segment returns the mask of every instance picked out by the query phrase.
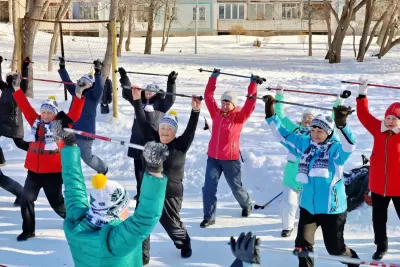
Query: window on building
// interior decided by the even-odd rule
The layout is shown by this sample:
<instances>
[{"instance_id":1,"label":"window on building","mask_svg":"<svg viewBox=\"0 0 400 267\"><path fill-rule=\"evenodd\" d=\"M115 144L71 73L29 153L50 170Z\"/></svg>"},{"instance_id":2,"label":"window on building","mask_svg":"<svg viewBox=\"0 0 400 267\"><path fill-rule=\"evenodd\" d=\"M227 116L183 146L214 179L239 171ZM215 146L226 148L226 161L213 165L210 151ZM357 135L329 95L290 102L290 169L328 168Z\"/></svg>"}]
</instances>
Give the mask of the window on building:
<instances>
[{"instance_id":1,"label":"window on building","mask_svg":"<svg viewBox=\"0 0 400 267\"><path fill-rule=\"evenodd\" d=\"M203 21L207 20L205 18L205 7L201 6L199 8L199 21ZM193 20L196 20L196 7L193 7Z\"/></svg>"},{"instance_id":2,"label":"window on building","mask_svg":"<svg viewBox=\"0 0 400 267\"><path fill-rule=\"evenodd\" d=\"M79 7L80 17L82 19L98 19L98 7L96 6L84 6L80 5Z\"/></svg>"},{"instance_id":3,"label":"window on building","mask_svg":"<svg viewBox=\"0 0 400 267\"><path fill-rule=\"evenodd\" d=\"M312 4L310 10L308 4L303 4L303 19L308 19L309 12L311 11L311 19L316 20L325 20L325 17L324 4Z\"/></svg>"},{"instance_id":4,"label":"window on building","mask_svg":"<svg viewBox=\"0 0 400 267\"><path fill-rule=\"evenodd\" d=\"M219 19L244 19L244 4L238 3L233 4L229 3L226 4L219 4Z\"/></svg>"},{"instance_id":5,"label":"window on building","mask_svg":"<svg viewBox=\"0 0 400 267\"><path fill-rule=\"evenodd\" d=\"M261 4L257 3L259 4L249 4L248 7L248 19L251 20L262 20L273 19L274 17L273 15L274 11L273 4Z\"/></svg>"},{"instance_id":6,"label":"window on building","mask_svg":"<svg viewBox=\"0 0 400 267\"><path fill-rule=\"evenodd\" d=\"M282 3L282 19L297 19L301 18L301 3Z\"/></svg>"}]
</instances>

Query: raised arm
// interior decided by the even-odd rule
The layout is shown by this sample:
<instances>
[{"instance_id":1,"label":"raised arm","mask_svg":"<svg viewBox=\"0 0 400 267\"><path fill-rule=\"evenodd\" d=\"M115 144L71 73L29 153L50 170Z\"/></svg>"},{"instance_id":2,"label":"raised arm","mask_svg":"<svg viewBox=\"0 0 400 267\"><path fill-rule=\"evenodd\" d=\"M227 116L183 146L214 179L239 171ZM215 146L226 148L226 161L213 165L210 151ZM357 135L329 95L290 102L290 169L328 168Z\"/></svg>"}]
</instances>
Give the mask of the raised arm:
<instances>
[{"instance_id":1,"label":"raised arm","mask_svg":"<svg viewBox=\"0 0 400 267\"><path fill-rule=\"evenodd\" d=\"M110 251L117 256L123 256L136 249L141 247L143 242L151 233L157 224L161 216L165 198L165 194L167 181L166 177L161 179L153 176L146 172L145 171L141 187L141 193L139 199L140 203L136 209L133 215L117 226L112 228L108 236L108 243Z\"/></svg>"},{"instance_id":2,"label":"raised arm","mask_svg":"<svg viewBox=\"0 0 400 267\"><path fill-rule=\"evenodd\" d=\"M133 105L135 110L136 119L142 134L142 135L146 141L155 140L158 135L158 134L157 130L153 128L154 124L153 122L153 125L148 121L146 119L145 113L143 109L143 105L142 104L141 99L137 99L133 101ZM136 90L138 89L133 89Z\"/></svg>"},{"instance_id":3,"label":"raised arm","mask_svg":"<svg viewBox=\"0 0 400 267\"><path fill-rule=\"evenodd\" d=\"M355 139L349 126L347 125L343 128L337 130L340 140L340 146L334 158L335 164L343 166L352 153L355 149L356 145L355 144Z\"/></svg>"},{"instance_id":4,"label":"raised arm","mask_svg":"<svg viewBox=\"0 0 400 267\"><path fill-rule=\"evenodd\" d=\"M21 88L19 89L13 93L13 96L18 106L29 124L32 126L34 122L39 116L39 115L30 104Z\"/></svg>"},{"instance_id":5,"label":"raised arm","mask_svg":"<svg viewBox=\"0 0 400 267\"><path fill-rule=\"evenodd\" d=\"M298 126L289 119L286 115L284 111L284 104L280 102L276 102L274 105L276 116L280 119L283 126L289 131L293 132ZM284 101L284 97L283 94L276 94L275 98L279 101Z\"/></svg>"},{"instance_id":6,"label":"raised arm","mask_svg":"<svg viewBox=\"0 0 400 267\"><path fill-rule=\"evenodd\" d=\"M121 77L120 80L119 79L122 89L122 97L126 100L133 106L134 106L133 102L134 100L132 96L132 92L131 88L132 86L129 78L126 73L126 72L123 68L119 68L118 70L120 74Z\"/></svg>"},{"instance_id":7,"label":"raised arm","mask_svg":"<svg viewBox=\"0 0 400 267\"><path fill-rule=\"evenodd\" d=\"M254 110L256 105L256 101L257 99L255 97L257 93L257 83L252 81L251 81L248 87L248 96L255 96L253 97L247 97L245 103L243 107L236 118L236 120L242 123L243 123L249 118L251 114Z\"/></svg>"},{"instance_id":8,"label":"raised arm","mask_svg":"<svg viewBox=\"0 0 400 267\"><path fill-rule=\"evenodd\" d=\"M84 107L85 99L82 95L81 99L76 96L75 97L74 95L72 104L69 110L68 115L71 119L71 120L75 122L79 120L80 119L83 108Z\"/></svg>"},{"instance_id":9,"label":"raised arm","mask_svg":"<svg viewBox=\"0 0 400 267\"><path fill-rule=\"evenodd\" d=\"M367 130L369 132L374 136L375 135L379 132L381 125L381 121L371 115L368 106L368 100L366 96L365 95L361 95L356 98L357 107L356 105L357 116L361 123Z\"/></svg>"},{"instance_id":10,"label":"raised arm","mask_svg":"<svg viewBox=\"0 0 400 267\"><path fill-rule=\"evenodd\" d=\"M192 109L188 124L184 132L181 136L177 138L177 142L180 144L176 147L179 147L185 153L187 152L191 145L194 139L197 126L199 118L200 112L200 110L194 110Z\"/></svg>"},{"instance_id":11,"label":"raised arm","mask_svg":"<svg viewBox=\"0 0 400 267\"><path fill-rule=\"evenodd\" d=\"M82 172L80 151L79 147L75 146L66 146L61 150L62 172L63 183L65 188L64 193L66 212L67 212L66 217L67 220L78 220L86 215L86 212L89 207L87 197L86 187L83 174Z\"/></svg>"},{"instance_id":12,"label":"raised arm","mask_svg":"<svg viewBox=\"0 0 400 267\"><path fill-rule=\"evenodd\" d=\"M64 68L60 68L58 71L61 79L63 82L66 82L71 83L72 82L69 75L67 71L64 66ZM65 87L67 90L71 95L71 96L75 96L75 85L73 84L65 84Z\"/></svg>"},{"instance_id":13,"label":"raised arm","mask_svg":"<svg viewBox=\"0 0 400 267\"><path fill-rule=\"evenodd\" d=\"M104 89L104 80L101 74L101 70L102 64L100 60L93 61L95 73L95 82L93 90L91 92L91 97L97 102L95 103L99 103L101 97Z\"/></svg>"},{"instance_id":14,"label":"raised arm","mask_svg":"<svg viewBox=\"0 0 400 267\"><path fill-rule=\"evenodd\" d=\"M28 78L28 74L29 70L28 68L30 63L30 59L27 57L24 61L22 65L21 76L24 78ZM23 91L25 95L28 88L28 80L26 79L22 79L21 82L20 87L22 91Z\"/></svg>"},{"instance_id":15,"label":"raised arm","mask_svg":"<svg viewBox=\"0 0 400 267\"><path fill-rule=\"evenodd\" d=\"M207 84L204 96L204 99L212 120L220 111L220 110L216 102L214 97L214 93L216 88L216 84L217 78L211 77L210 77Z\"/></svg>"},{"instance_id":16,"label":"raised arm","mask_svg":"<svg viewBox=\"0 0 400 267\"><path fill-rule=\"evenodd\" d=\"M156 102L154 106L155 110L162 111L160 112L166 113L173 105L175 101L176 97L174 94L176 93L176 82L175 82L178 75L179 74L174 71L173 71L169 74L167 84L167 92L171 94L166 94L164 99L160 99Z\"/></svg>"}]
</instances>

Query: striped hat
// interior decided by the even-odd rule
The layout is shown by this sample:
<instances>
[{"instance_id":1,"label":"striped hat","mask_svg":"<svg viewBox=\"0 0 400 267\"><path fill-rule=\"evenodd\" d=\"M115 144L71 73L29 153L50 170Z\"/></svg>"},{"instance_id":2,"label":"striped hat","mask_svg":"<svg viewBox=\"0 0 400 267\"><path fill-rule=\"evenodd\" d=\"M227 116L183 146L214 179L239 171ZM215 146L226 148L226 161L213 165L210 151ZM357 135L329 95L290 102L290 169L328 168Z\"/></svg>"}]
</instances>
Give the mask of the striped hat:
<instances>
[{"instance_id":1,"label":"striped hat","mask_svg":"<svg viewBox=\"0 0 400 267\"><path fill-rule=\"evenodd\" d=\"M178 123L177 112L173 110L170 110L162 119L160 122L159 126L164 125L162 124L167 125L173 127L176 133L178 130Z\"/></svg>"},{"instance_id":2,"label":"striped hat","mask_svg":"<svg viewBox=\"0 0 400 267\"><path fill-rule=\"evenodd\" d=\"M42 112L44 110L48 110L56 114L58 113L58 105L56 101L54 96L50 96L47 100L43 101L40 108L40 112Z\"/></svg>"}]
</instances>

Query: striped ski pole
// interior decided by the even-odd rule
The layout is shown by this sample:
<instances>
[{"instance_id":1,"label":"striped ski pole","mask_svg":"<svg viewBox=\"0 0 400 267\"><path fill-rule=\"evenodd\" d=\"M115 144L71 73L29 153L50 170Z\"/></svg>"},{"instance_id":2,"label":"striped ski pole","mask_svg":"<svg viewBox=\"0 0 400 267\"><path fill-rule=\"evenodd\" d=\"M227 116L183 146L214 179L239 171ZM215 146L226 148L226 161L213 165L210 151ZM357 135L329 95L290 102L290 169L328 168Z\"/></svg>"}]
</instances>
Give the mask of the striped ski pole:
<instances>
[{"instance_id":1,"label":"striped ski pole","mask_svg":"<svg viewBox=\"0 0 400 267\"><path fill-rule=\"evenodd\" d=\"M266 207L272 202L276 199L283 194L283 191L281 192L271 200L265 204L261 206L256 204L254 207L254 209L264 209Z\"/></svg>"},{"instance_id":2,"label":"striped ski pole","mask_svg":"<svg viewBox=\"0 0 400 267\"><path fill-rule=\"evenodd\" d=\"M66 82L53 80L43 79L33 78L21 77L21 79L29 80L38 81L53 83L67 84L71 85L75 85L75 83L71 82Z\"/></svg>"},{"instance_id":3,"label":"striped ski pole","mask_svg":"<svg viewBox=\"0 0 400 267\"><path fill-rule=\"evenodd\" d=\"M370 83L366 85L376 87L386 88L400 90L400 86L392 86L377 84L370 84ZM358 82L345 81L341 81L341 83L345 83L350 84L359 85L362 83Z\"/></svg>"},{"instance_id":4,"label":"striped ski pole","mask_svg":"<svg viewBox=\"0 0 400 267\"><path fill-rule=\"evenodd\" d=\"M220 72L220 74L230 76L245 78L252 78L249 76L234 74L230 73ZM206 70L202 68L198 69L199 72L207 72L211 73L214 71L210 70ZM262 78L265 83L266 79L264 78Z\"/></svg>"},{"instance_id":5,"label":"striped ski pole","mask_svg":"<svg viewBox=\"0 0 400 267\"><path fill-rule=\"evenodd\" d=\"M338 95L330 93L317 92L309 91L305 91L289 89L284 89L285 92L295 92L299 93L308 94L321 95L332 96L336 97ZM266 89L270 91L272 90L277 91L281 90L280 88L276 88L268 87L264 89Z\"/></svg>"}]
</instances>

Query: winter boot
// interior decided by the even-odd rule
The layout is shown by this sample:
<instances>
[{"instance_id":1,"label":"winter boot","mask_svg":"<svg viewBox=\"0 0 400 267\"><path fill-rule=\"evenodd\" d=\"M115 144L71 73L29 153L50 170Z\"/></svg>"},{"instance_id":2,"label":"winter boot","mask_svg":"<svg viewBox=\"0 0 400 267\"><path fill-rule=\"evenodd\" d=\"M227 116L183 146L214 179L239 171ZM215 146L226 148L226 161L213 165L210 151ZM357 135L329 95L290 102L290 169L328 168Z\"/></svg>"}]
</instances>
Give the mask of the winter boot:
<instances>
[{"instance_id":1,"label":"winter boot","mask_svg":"<svg viewBox=\"0 0 400 267\"><path fill-rule=\"evenodd\" d=\"M251 214L252 210L252 206L250 206L246 209L243 209L242 212L242 217L247 217Z\"/></svg>"},{"instance_id":2,"label":"winter boot","mask_svg":"<svg viewBox=\"0 0 400 267\"><path fill-rule=\"evenodd\" d=\"M354 250L350 249L352 255L351 258L358 259L359 259L358 255L357 254ZM361 265L357 264L347 264L348 267L358 267Z\"/></svg>"},{"instance_id":3,"label":"winter boot","mask_svg":"<svg viewBox=\"0 0 400 267\"><path fill-rule=\"evenodd\" d=\"M2 148L0 146L0 167L2 167L6 165L6 161L4 156Z\"/></svg>"},{"instance_id":4,"label":"winter boot","mask_svg":"<svg viewBox=\"0 0 400 267\"><path fill-rule=\"evenodd\" d=\"M289 230L282 230L281 235L281 237L290 237L291 234L293 230L293 228Z\"/></svg>"},{"instance_id":5,"label":"winter boot","mask_svg":"<svg viewBox=\"0 0 400 267\"><path fill-rule=\"evenodd\" d=\"M181 257L183 258L187 258L191 257L192 253L192 252L191 248L183 248L185 249L181 249Z\"/></svg>"},{"instance_id":6,"label":"winter boot","mask_svg":"<svg viewBox=\"0 0 400 267\"><path fill-rule=\"evenodd\" d=\"M35 232L31 233L27 233L23 232L17 237L17 241L25 241L29 239L30 238L36 237L35 236Z\"/></svg>"},{"instance_id":7,"label":"winter boot","mask_svg":"<svg viewBox=\"0 0 400 267\"><path fill-rule=\"evenodd\" d=\"M214 224L215 224L215 219L211 219L209 220L203 220L200 225L201 228L205 228L210 226Z\"/></svg>"},{"instance_id":8,"label":"winter boot","mask_svg":"<svg viewBox=\"0 0 400 267\"><path fill-rule=\"evenodd\" d=\"M377 244L377 249L375 253L373 254L372 259L377 261L381 260L386 253L387 253L388 247L388 240L385 241Z\"/></svg>"}]
</instances>

